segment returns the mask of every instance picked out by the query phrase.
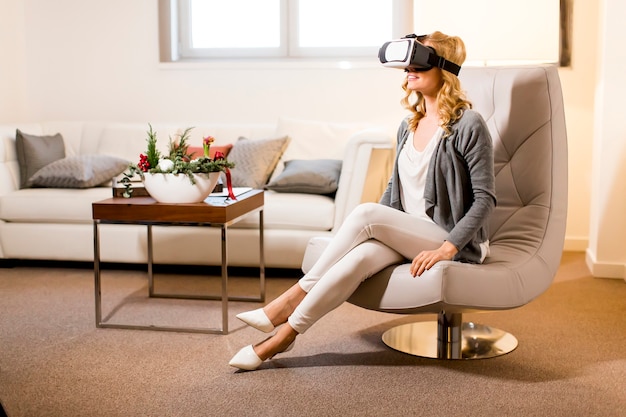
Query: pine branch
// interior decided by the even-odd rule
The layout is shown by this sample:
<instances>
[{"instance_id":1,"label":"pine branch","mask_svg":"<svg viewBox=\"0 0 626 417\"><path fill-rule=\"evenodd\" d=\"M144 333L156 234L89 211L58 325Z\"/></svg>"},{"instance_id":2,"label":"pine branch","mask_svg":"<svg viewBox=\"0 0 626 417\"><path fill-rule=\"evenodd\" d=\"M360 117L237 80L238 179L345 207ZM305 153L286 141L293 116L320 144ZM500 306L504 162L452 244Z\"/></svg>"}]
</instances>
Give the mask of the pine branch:
<instances>
[{"instance_id":1,"label":"pine branch","mask_svg":"<svg viewBox=\"0 0 626 417\"><path fill-rule=\"evenodd\" d=\"M155 168L158 164L160 157L160 153L157 147L157 138L156 133L152 127L149 123L149 131L147 132L148 136L147 141L147 149L146 154L150 168Z\"/></svg>"}]
</instances>

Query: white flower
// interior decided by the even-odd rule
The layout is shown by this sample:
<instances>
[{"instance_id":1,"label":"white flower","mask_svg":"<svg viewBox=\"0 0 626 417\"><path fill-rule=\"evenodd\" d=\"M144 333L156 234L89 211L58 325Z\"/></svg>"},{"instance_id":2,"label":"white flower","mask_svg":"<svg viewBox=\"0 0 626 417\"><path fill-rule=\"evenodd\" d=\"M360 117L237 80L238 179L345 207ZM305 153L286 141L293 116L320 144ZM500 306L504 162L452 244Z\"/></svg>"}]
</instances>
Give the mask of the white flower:
<instances>
[{"instance_id":1,"label":"white flower","mask_svg":"<svg viewBox=\"0 0 626 417\"><path fill-rule=\"evenodd\" d=\"M174 167L174 162L169 159L161 159L158 164L159 171L160 170L166 172L172 170Z\"/></svg>"}]
</instances>

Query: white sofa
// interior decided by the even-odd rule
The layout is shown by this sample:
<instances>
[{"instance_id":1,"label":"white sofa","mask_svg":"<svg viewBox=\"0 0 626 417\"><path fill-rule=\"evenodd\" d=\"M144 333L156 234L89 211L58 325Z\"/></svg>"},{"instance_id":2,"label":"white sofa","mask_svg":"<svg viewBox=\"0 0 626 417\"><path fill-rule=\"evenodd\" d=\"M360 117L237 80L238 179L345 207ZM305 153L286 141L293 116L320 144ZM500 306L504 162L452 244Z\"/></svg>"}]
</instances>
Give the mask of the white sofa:
<instances>
[{"instance_id":1,"label":"white sofa","mask_svg":"<svg viewBox=\"0 0 626 417\"><path fill-rule=\"evenodd\" d=\"M332 234L353 207L363 201L375 199L386 178L376 174L378 167L385 173L393 153L393 137L382 129L363 125L329 123L280 118L276 124L229 124L209 123L151 124L158 134L160 147L167 148L168 137L192 125L191 144L199 147L204 136L210 135L216 138L215 145L234 143L242 136L253 140L288 135L290 142L277 168L280 172L282 162L293 159L342 159L342 169L335 196L265 191L264 221L266 267L299 268L310 237ZM92 122L47 122L0 125L0 259L13 260L93 261L93 226L90 203L113 196L110 185L82 189L70 188L20 188L20 172L15 143L16 128L31 135L62 134L66 156L104 154L120 157L136 162L140 153L145 152L147 124ZM219 228L155 227L153 232L155 264L220 265ZM147 258L146 227L131 225L104 225L100 227L101 257L102 262L127 263L145 263ZM229 264L233 266L259 266L257 216L253 214L229 228ZM377 152L381 155L382 167L370 166L371 156Z\"/></svg>"}]
</instances>

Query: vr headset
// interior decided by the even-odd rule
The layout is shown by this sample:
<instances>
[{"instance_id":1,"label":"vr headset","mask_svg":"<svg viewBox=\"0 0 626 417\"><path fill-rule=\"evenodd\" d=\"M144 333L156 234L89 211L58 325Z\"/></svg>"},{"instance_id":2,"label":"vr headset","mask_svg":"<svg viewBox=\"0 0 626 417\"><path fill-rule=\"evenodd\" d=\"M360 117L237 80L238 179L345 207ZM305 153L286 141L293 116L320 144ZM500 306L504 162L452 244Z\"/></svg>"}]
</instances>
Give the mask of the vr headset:
<instances>
[{"instance_id":1,"label":"vr headset","mask_svg":"<svg viewBox=\"0 0 626 417\"><path fill-rule=\"evenodd\" d=\"M415 71L427 71L434 67L440 68L453 74L458 75L461 68L460 66L437 55L435 49L429 46L423 45L419 40L422 36L411 34L400 39L389 41L383 44L379 50L379 60L385 67L405 69L409 68Z\"/></svg>"}]
</instances>

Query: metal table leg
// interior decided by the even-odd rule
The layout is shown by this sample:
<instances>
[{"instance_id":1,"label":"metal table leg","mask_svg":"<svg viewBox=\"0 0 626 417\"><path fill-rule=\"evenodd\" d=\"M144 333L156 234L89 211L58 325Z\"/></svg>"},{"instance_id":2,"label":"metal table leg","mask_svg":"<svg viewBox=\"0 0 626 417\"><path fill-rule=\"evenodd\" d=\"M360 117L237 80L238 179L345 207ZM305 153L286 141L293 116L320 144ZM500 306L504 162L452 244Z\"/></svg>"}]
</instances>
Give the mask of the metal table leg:
<instances>
[{"instance_id":1,"label":"metal table leg","mask_svg":"<svg viewBox=\"0 0 626 417\"><path fill-rule=\"evenodd\" d=\"M228 268L227 264L228 260L227 251L227 226L222 224L221 231L221 265L222 287L222 333L227 335L228 331L228 303L229 299L228 294Z\"/></svg>"},{"instance_id":2,"label":"metal table leg","mask_svg":"<svg viewBox=\"0 0 626 417\"><path fill-rule=\"evenodd\" d=\"M100 327L101 321L101 287L100 264L100 258L99 235L98 228L99 222L94 220L93 236L94 240L94 278L95 300L95 315L96 327Z\"/></svg>"},{"instance_id":3,"label":"metal table leg","mask_svg":"<svg viewBox=\"0 0 626 417\"><path fill-rule=\"evenodd\" d=\"M155 330L217 334L228 334L228 301L248 301L261 302L265 301L266 288L265 275L264 240L264 225L263 210L259 210L259 297L228 296L228 253L227 236L228 232L226 223L221 225L221 295L187 295L158 293L155 291L154 280L153 235L152 224L147 224L147 268L149 297L154 298L194 299L207 300L221 300L222 328L177 327L173 326L138 325L106 322L102 321L102 308L100 250L99 221L94 221L94 270L96 327L101 328L135 329L140 330Z\"/></svg>"}]
</instances>

